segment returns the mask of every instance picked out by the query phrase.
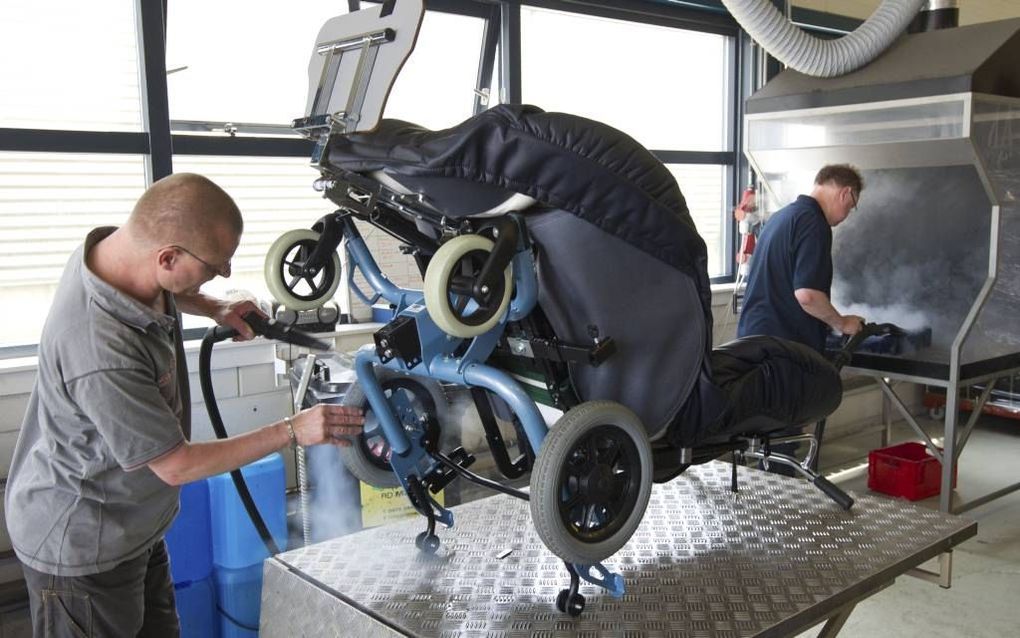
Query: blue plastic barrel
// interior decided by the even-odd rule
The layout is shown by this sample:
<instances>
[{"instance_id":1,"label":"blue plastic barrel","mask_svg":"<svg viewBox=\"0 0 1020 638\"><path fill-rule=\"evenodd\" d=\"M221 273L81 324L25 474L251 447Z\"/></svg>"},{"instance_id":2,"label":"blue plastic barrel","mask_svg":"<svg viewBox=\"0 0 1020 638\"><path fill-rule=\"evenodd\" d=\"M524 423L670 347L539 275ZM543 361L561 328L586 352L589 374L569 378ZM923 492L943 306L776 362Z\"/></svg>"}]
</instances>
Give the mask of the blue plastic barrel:
<instances>
[{"instance_id":1,"label":"blue plastic barrel","mask_svg":"<svg viewBox=\"0 0 1020 638\"><path fill-rule=\"evenodd\" d=\"M180 622L181 638L218 638L220 634L213 579L212 577L175 586L175 594L177 610Z\"/></svg>"},{"instance_id":2,"label":"blue plastic barrel","mask_svg":"<svg viewBox=\"0 0 1020 638\"><path fill-rule=\"evenodd\" d=\"M243 637L256 636L259 624L263 570L262 563L241 569L230 569L217 566L214 570L214 578L219 609L219 627L222 638Z\"/></svg>"},{"instance_id":3,"label":"blue plastic barrel","mask_svg":"<svg viewBox=\"0 0 1020 638\"><path fill-rule=\"evenodd\" d=\"M174 584L183 584L208 578L212 571L212 557L208 486L205 480L185 484L180 491L180 511L165 537L171 564L171 574Z\"/></svg>"},{"instance_id":4,"label":"blue plastic barrel","mask_svg":"<svg viewBox=\"0 0 1020 638\"><path fill-rule=\"evenodd\" d=\"M212 558L215 567L238 569L255 565L261 569L261 562L270 555L249 517L228 472L208 478L209 490ZM258 509L280 550L285 550L287 535L285 493L285 471L283 457L278 453L274 453L242 468L242 473Z\"/></svg>"}]
</instances>

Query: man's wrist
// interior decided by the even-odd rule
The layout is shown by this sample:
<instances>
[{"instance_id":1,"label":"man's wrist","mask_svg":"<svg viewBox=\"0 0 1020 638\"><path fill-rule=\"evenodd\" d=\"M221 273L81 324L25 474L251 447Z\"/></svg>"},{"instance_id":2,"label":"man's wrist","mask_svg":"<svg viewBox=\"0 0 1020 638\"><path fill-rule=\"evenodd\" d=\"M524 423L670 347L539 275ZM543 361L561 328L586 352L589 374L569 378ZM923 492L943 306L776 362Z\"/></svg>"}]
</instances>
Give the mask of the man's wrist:
<instances>
[{"instance_id":1,"label":"man's wrist","mask_svg":"<svg viewBox=\"0 0 1020 638\"><path fill-rule=\"evenodd\" d=\"M293 421L290 416L285 416L283 419L283 423L288 440L288 444L291 449L295 449L297 446L297 441L296 432L294 428Z\"/></svg>"}]
</instances>

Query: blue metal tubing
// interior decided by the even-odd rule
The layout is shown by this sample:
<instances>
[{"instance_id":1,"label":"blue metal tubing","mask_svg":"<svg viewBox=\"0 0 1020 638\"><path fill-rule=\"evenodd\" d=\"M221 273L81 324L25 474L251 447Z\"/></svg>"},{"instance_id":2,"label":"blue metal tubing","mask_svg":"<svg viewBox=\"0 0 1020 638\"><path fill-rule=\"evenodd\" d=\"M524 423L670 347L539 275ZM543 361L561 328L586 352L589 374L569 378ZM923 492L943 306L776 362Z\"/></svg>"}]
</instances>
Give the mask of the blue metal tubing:
<instances>
[{"instance_id":1,"label":"blue metal tubing","mask_svg":"<svg viewBox=\"0 0 1020 638\"><path fill-rule=\"evenodd\" d=\"M515 289L515 294L510 305L507 321L516 321L528 315L533 309L537 302L538 290L534 261L529 250L522 250L515 255L513 261L513 270Z\"/></svg>"},{"instance_id":2,"label":"blue metal tubing","mask_svg":"<svg viewBox=\"0 0 1020 638\"><path fill-rule=\"evenodd\" d=\"M376 362L376 357L372 349L363 349L358 352L355 365L358 381L368 401L379 421L388 442L393 452L399 455L406 453L410 449L411 443L404 429L397 419L385 396L380 383L375 375L373 367Z\"/></svg>"},{"instance_id":3,"label":"blue metal tubing","mask_svg":"<svg viewBox=\"0 0 1020 638\"><path fill-rule=\"evenodd\" d=\"M368 248L361 237L354 237L346 233L346 248L351 258L349 268L355 267L359 268L372 288L388 301L401 307L405 305L405 298L410 295L421 295L420 291L409 290L398 287L385 277Z\"/></svg>"},{"instance_id":4,"label":"blue metal tubing","mask_svg":"<svg viewBox=\"0 0 1020 638\"><path fill-rule=\"evenodd\" d=\"M458 372L459 362L453 358L436 358L429 367L430 375L438 379L471 387L481 387L491 390L505 401L520 420L533 451L539 450L548 430L544 420L535 403L512 377L507 373L487 365L479 363L473 363L466 366L462 372Z\"/></svg>"}]
</instances>

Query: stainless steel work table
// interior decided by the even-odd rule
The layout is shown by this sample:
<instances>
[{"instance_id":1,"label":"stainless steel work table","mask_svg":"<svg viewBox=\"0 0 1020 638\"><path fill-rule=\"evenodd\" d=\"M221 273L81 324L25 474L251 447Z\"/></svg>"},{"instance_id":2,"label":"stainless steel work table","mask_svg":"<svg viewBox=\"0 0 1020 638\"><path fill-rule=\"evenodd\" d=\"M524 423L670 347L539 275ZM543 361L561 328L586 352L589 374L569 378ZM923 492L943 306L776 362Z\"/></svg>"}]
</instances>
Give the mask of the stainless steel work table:
<instances>
[{"instance_id":1,"label":"stainless steel work table","mask_svg":"<svg viewBox=\"0 0 1020 638\"><path fill-rule=\"evenodd\" d=\"M628 590L620 600L590 585L581 586L588 605L576 619L555 610L555 595L570 582L562 563L544 547L533 530L527 503L502 494L454 508L456 527L439 531L443 546L436 557L423 556L414 546L414 537L425 525L417 519L365 531L278 555L266 562L262 599L261 636L329 636L463 636L497 638L572 636L695 637L792 636L828 619L823 636L837 633L857 602L890 585L894 579L976 534L977 523L900 502L861 494L851 511L844 511L805 481L739 467L740 493L730 493L730 464L714 462L692 468L669 484L655 486L643 523L623 550L606 562L609 568L623 572Z\"/></svg>"}]
</instances>

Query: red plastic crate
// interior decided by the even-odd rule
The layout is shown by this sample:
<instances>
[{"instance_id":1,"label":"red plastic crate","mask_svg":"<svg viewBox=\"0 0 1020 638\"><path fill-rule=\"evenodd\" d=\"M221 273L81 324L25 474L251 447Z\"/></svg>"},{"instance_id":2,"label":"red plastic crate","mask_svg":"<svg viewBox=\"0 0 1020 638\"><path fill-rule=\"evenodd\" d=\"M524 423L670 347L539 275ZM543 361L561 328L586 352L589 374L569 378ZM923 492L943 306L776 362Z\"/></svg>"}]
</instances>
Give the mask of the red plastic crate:
<instances>
[{"instance_id":1,"label":"red plastic crate","mask_svg":"<svg viewBox=\"0 0 1020 638\"><path fill-rule=\"evenodd\" d=\"M901 444L869 452L868 486L871 490L914 501L940 494L942 463L929 453L925 445L914 441ZM956 468L954 468L952 486L956 486Z\"/></svg>"}]
</instances>

